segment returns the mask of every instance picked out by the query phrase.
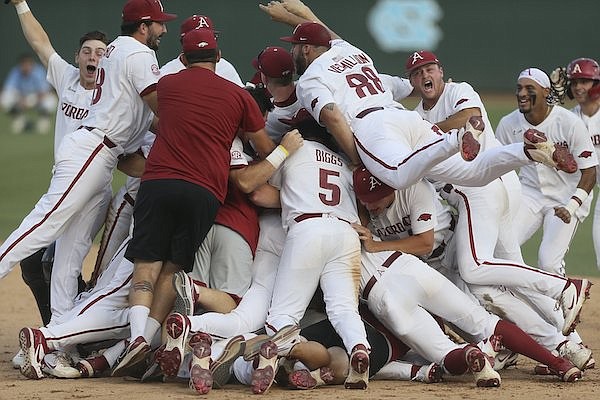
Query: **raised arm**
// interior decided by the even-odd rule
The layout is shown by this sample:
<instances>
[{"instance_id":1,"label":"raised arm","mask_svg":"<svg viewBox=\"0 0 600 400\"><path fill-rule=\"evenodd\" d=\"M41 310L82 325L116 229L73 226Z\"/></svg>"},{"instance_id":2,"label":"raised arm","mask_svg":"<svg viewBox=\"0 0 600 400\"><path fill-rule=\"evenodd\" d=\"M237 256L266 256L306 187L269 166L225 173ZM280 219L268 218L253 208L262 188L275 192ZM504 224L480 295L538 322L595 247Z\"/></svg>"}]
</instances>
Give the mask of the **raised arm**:
<instances>
[{"instance_id":1,"label":"raised arm","mask_svg":"<svg viewBox=\"0 0 600 400\"><path fill-rule=\"evenodd\" d=\"M47 34L41 25L31 12L25 0L11 0L11 3L15 6L24 36L31 47L36 53L44 67L47 67L50 56L56 52L51 43Z\"/></svg>"}]
</instances>

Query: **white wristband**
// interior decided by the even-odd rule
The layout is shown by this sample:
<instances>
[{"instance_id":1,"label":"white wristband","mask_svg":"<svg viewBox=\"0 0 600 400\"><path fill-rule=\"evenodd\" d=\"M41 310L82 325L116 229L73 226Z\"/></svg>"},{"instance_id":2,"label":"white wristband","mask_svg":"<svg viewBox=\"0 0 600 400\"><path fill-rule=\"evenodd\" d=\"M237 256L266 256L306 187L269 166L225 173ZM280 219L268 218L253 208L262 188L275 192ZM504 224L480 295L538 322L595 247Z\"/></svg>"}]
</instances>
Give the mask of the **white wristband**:
<instances>
[{"instance_id":1,"label":"white wristband","mask_svg":"<svg viewBox=\"0 0 600 400\"><path fill-rule=\"evenodd\" d=\"M272 164L275 169L277 169L283 162L287 157L289 154L285 147L281 145L279 145L265 158L268 162Z\"/></svg>"},{"instance_id":2,"label":"white wristband","mask_svg":"<svg viewBox=\"0 0 600 400\"><path fill-rule=\"evenodd\" d=\"M573 215L575 211L579 208L589 195L584 189L578 188L577 188L575 192L571 198L569 200L565 206L566 210L567 209L571 215Z\"/></svg>"},{"instance_id":3,"label":"white wristband","mask_svg":"<svg viewBox=\"0 0 600 400\"><path fill-rule=\"evenodd\" d=\"M17 14L20 15L30 11L30 9L26 1L23 1L23 2L16 4L15 7Z\"/></svg>"}]
</instances>

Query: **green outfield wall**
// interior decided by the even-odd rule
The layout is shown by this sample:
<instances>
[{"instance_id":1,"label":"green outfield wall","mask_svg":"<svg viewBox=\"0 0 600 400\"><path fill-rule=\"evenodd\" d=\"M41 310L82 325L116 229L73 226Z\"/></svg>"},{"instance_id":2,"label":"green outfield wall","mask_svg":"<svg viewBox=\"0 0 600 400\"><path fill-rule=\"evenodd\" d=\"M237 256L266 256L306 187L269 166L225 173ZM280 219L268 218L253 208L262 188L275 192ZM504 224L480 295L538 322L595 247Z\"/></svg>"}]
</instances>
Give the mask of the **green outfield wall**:
<instances>
[{"instance_id":1,"label":"green outfield wall","mask_svg":"<svg viewBox=\"0 0 600 400\"><path fill-rule=\"evenodd\" d=\"M482 91L512 91L518 71L533 65L548 70L582 56L600 58L600 0L479 0L306 0L308 5L341 36L369 53L374 58L380 72L403 74L406 57L416 49L432 49L444 64L446 76L458 81L466 80ZM290 32L289 28L272 22L258 8L256 0L163 0L165 10L180 15L177 20L168 24L169 31L162 42L158 57L161 64L175 57L179 50L179 23L187 16L196 13L208 14L221 32L219 41L225 57L235 65L244 79L252 74L251 59L266 45L281 44L277 38ZM112 37L118 34L123 0L30 0L29 5L47 30L57 51L67 59L72 59L80 34L88 30L102 29ZM1 5L0 10L0 36L4 40L0 60L0 79L4 79L19 54L29 50L19 27L14 7Z\"/></svg>"}]
</instances>

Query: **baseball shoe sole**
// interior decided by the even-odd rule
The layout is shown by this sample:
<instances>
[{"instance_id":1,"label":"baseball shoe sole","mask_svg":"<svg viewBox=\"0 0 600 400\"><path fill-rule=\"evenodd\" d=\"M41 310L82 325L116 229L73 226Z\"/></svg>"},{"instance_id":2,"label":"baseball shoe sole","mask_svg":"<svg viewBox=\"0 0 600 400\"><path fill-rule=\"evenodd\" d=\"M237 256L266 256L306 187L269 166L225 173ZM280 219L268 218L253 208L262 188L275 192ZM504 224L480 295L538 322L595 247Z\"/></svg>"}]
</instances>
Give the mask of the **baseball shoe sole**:
<instances>
[{"instance_id":1,"label":"baseball shoe sole","mask_svg":"<svg viewBox=\"0 0 600 400\"><path fill-rule=\"evenodd\" d=\"M194 305L193 280L183 271L178 271L173 276L172 280L173 286L176 292L176 296L173 311L180 314L188 316L192 316L194 312Z\"/></svg>"},{"instance_id":2,"label":"baseball shoe sole","mask_svg":"<svg viewBox=\"0 0 600 400\"><path fill-rule=\"evenodd\" d=\"M586 368L589 361L592 357L592 351L584 346L580 344L570 340L566 340L557 346L558 353L560 357L565 358L571 362L579 369L583 371Z\"/></svg>"},{"instance_id":3,"label":"baseball shoe sole","mask_svg":"<svg viewBox=\"0 0 600 400\"><path fill-rule=\"evenodd\" d=\"M116 361L115 366L112 371L111 376L116 377L130 375L133 370L139 369L140 363L145 362L145 358L150 349L149 345L142 336L138 336L135 340L130 343Z\"/></svg>"},{"instance_id":4,"label":"baseball shoe sole","mask_svg":"<svg viewBox=\"0 0 600 400\"><path fill-rule=\"evenodd\" d=\"M554 368L550 367L548 368L551 374L557 375L562 381L567 382L574 382L580 380L582 377L582 371L576 367L573 363L568 360L564 358L558 357Z\"/></svg>"},{"instance_id":5,"label":"baseball shoe sole","mask_svg":"<svg viewBox=\"0 0 600 400\"><path fill-rule=\"evenodd\" d=\"M321 367L321 368L311 371L304 369L294 371L288 376L289 382L289 387L301 390L308 390L331 383L334 379L333 371L327 367Z\"/></svg>"},{"instance_id":6,"label":"baseball shoe sole","mask_svg":"<svg viewBox=\"0 0 600 400\"><path fill-rule=\"evenodd\" d=\"M11 360L13 368L16 369L20 369L21 367L24 363L25 359L25 355L23 351L19 347L19 350Z\"/></svg>"},{"instance_id":7,"label":"baseball shoe sole","mask_svg":"<svg viewBox=\"0 0 600 400\"><path fill-rule=\"evenodd\" d=\"M258 356L258 364L252 373L252 378L251 387L254 394L265 394L273 384L278 364L278 349L276 344L273 341L269 340L261 344Z\"/></svg>"},{"instance_id":8,"label":"baseball shoe sole","mask_svg":"<svg viewBox=\"0 0 600 400\"><path fill-rule=\"evenodd\" d=\"M589 292L592 284L586 279L569 279L568 284L563 291L559 301L562 309L565 320L562 330L563 335L567 336L574 331L576 326L580 321L579 319L581 310L585 301L589 298Z\"/></svg>"},{"instance_id":9,"label":"baseball shoe sole","mask_svg":"<svg viewBox=\"0 0 600 400\"><path fill-rule=\"evenodd\" d=\"M229 341L225 346L221 355L211 363L210 368L213 380L213 386L216 388L222 388L229 380L231 376L231 367L236 359L242 355L245 349L246 344L243 336L239 335L229 340Z\"/></svg>"},{"instance_id":10,"label":"baseball shoe sole","mask_svg":"<svg viewBox=\"0 0 600 400\"><path fill-rule=\"evenodd\" d=\"M189 387L194 390L199 394L207 394L212 389L213 383L213 378L210 369L210 364L211 346L212 342L209 335L203 334L204 336L194 335L197 336L194 341L190 340L190 343L193 344L192 351L192 359L190 369L190 374Z\"/></svg>"},{"instance_id":11,"label":"baseball shoe sole","mask_svg":"<svg viewBox=\"0 0 600 400\"><path fill-rule=\"evenodd\" d=\"M465 360L469 370L474 376L477 387L499 387L501 383L500 375L493 369L486 355L478 348L474 346L468 345L465 349Z\"/></svg>"},{"instance_id":12,"label":"baseball shoe sole","mask_svg":"<svg viewBox=\"0 0 600 400\"><path fill-rule=\"evenodd\" d=\"M544 133L534 129L528 129L524 134L524 150L527 156L531 159L546 165L568 173L575 173L578 169L577 164L572 155L565 146L556 144L549 140Z\"/></svg>"},{"instance_id":13,"label":"baseball shoe sole","mask_svg":"<svg viewBox=\"0 0 600 400\"><path fill-rule=\"evenodd\" d=\"M244 353L244 360L249 361L254 360L259 354L262 344L268 341L271 341L276 344L279 352L279 356L286 356L294 345L298 343L302 340L299 334L300 330L299 326L295 325L288 325L282 328L271 337L267 337L261 340L251 341L246 345L246 349Z\"/></svg>"},{"instance_id":14,"label":"baseball shoe sole","mask_svg":"<svg viewBox=\"0 0 600 400\"><path fill-rule=\"evenodd\" d=\"M184 355L184 351L188 334L190 330L190 323L188 317L179 313L173 313L168 316L165 322L167 337L165 347L158 359L159 365L165 376L169 377L176 376L181 366Z\"/></svg>"},{"instance_id":15,"label":"baseball shoe sole","mask_svg":"<svg viewBox=\"0 0 600 400\"><path fill-rule=\"evenodd\" d=\"M370 363L368 351L365 345L361 344L357 344L352 350L350 357L350 361L349 372L344 384L346 389L367 389L369 376L369 365Z\"/></svg>"},{"instance_id":16,"label":"baseball shoe sole","mask_svg":"<svg viewBox=\"0 0 600 400\"><path fill-rule=\"evenodd\" d=\"M481 146L478 140L484 129L485 125L481 116L471 116L467 122L462 133L459 130L459 147L462 158L467 161L471 161L476 158L480 150Z\"/></svg>"},{"instance_id":17,"label":"baseball shoe sole","mask_svg":"<svg viewBox=\"0 0 600 400\"><path fill-rule=\"evenodd\" d=\"M429 364L431 365L422 366L418 374L416 375L421 375L422 372L422 377L421 382L429 384L434 383L438 383L442 381L443 369L436 363Z\"/></svg>"},{"instance_id":18,"label":"baseball shoe sole","mask_svg":"<svg viewBox=\"0 0 600 400\"><path fill-rule=\"evenodd\" d=\"M40 330L31 328L22 328L19 334L19 340L21 349L25 356L23 364L20 368L21 374L30 379L41 379L45 377L41 369L41 364L47 351L47 347L45 343L45 338Z\"/></svg>"}]
</instances>

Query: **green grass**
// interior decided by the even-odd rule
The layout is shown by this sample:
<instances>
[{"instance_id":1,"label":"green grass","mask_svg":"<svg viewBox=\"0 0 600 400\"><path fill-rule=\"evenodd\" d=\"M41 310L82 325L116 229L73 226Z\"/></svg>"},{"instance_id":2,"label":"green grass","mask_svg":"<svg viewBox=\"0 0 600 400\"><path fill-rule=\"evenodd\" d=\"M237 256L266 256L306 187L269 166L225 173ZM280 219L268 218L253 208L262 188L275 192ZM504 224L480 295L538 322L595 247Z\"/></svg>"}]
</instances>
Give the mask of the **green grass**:
<instances>
[{"instance_id":1,"label":"green grass","mask_svg":"<svg viewBox=\"0 0 600 400\"><path fill-rule=\"evenodd\" d=\"M16 228L24 216L31 210L35 203L48 187L53 159L53 134L42 135L34 134L13 135L10 130L10 122L5 115L0 115L0 238L5 238ZM596 264L591 235L592 217L590 216L580 226L566 258L568 274L577 275L600 276ZM516 108L516 103L513 95L496 96L483 96L492 125L496 126L500 118ZM541 238L540 231L532 239L523 246L523 253L526 260L530 265L537 265L537 251ZM117 171L113 183L113 188L118 188L125 182L125 176ZM405 105L410 109L416 104L415 99L409 99Z\"/></svg>"}]
</instances>

